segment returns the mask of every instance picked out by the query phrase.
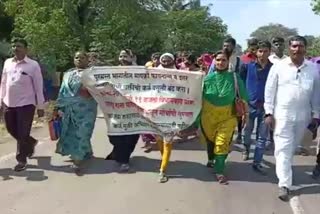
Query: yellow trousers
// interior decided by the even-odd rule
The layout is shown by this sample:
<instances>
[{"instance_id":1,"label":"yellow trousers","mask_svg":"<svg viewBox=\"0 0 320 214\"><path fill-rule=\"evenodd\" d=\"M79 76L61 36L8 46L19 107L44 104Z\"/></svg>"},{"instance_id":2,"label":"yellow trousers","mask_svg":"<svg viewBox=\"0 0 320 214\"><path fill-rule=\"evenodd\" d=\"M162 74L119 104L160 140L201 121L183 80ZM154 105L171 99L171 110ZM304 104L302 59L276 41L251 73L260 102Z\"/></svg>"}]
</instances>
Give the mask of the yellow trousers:
<instances>
[{"instance_id":1,"label":"yellow trousers","mask_svg":"<svg viewBox=\"0 0 320 214\"><path fill-rule=\"evenodd\" d=\"M233 112L233 106L223 106L223 107L211 105L209 102L203 101L203 105L201 117L201 121L202 129L200 137L200 142L204 143L207 147L208 152L209 160L214 161L215 170L217 174L223 174L225 167L225 162L229 152L231 148L231 139L235 128L237 123L237 119Z\"/></svg>"},{"instance_id":2,"label":"yellow trousers","mask_svg":"<svg viewBox=\"0 0 320 214\"><path fill-rule=\"evenodd\" d=\"M156 141L160 151L161 155L161 161L160 172L165 172L169 163L172 149L172 143L170 142L164 142L164 141L161 137L157 137Z\"/></svg>"},{"instance_id":3,"label":"yellow trousers","mask_svg":"<svg viewBox=\"0 0 320 214\"><path fill-rule=\"evenodd\" d=\"M203 104L201 117L202 133L201 131L200 141L206 145L207 141L208 140L214 143L214 149L213 153L217 155L224 155L229 153L230 145L230 140L233 134L233 132L237 124L237 119L233 112L233 106L222 106L224 107L215 106L206 101L203 101ZM204 134L208 138L206 140Z\"/></svg>"}]
</instances>

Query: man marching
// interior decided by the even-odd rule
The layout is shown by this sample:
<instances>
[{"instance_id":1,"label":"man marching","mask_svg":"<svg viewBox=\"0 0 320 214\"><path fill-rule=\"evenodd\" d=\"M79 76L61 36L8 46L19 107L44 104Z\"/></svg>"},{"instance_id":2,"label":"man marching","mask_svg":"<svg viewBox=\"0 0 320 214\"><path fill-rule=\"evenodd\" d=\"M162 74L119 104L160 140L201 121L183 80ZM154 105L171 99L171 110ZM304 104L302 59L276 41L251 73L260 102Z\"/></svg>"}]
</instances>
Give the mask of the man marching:
<instances>
[{"instance_id":1,"label":"man marching","mask_svg":"<svg viewBox=\"0 0 320 214\"><path fill-rule=\"evenodd\" d=\"M267 81L265 91L265 122L270 128L274 129L274 133L276 168L276 173L279 180L279 198L284 201L289 201L290 189L292 185L292 163L295 150L303 138L306 128L309 124L316 125L319 116L320 100L320 78L318 73L314 64L305 59L307 42L305 38L300 36L295 36L289 39L289 53L290 57L277 63L271 68Z\"/></svg>"},{"instance_id":2,"label":"man marching","mask_svg":"<svg viewBox=\"0 0 320 214\"><path fill-rule=\"evenodd\" d=\"M15 56L6 60L4 65L0 90L0 104L3 108L6 127L11 136L17 140L17 151L16 158L18 163L14 168L15 171L21 171L25 169L27 164L27 158L32 157L37 140L30 136L30 133L36 108L37 106L37 113L39 117L44 117L44 109L43 80L39 64L35 61L27 57L28 45L27 41L23 39L14 39L12 48Z\"/></svg>"}]
</instances>

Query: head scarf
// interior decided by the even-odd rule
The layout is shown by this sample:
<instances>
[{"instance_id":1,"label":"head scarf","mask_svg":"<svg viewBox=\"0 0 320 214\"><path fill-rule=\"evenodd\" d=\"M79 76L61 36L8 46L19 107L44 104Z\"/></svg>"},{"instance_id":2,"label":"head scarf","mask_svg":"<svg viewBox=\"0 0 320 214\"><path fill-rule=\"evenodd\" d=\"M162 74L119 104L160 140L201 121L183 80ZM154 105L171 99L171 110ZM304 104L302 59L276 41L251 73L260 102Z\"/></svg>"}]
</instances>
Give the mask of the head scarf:
<instances>
[{"instance_id":1,"label":"head scarf","mask_svg":"<svg viewBox=\"0 0 320 214\"><path fill-rule=\"evenodd\" d=\"M209 54L204 54L202 55L201 56L201 57L203 65L208 67L212 64L213 60L213 57Z\"/></svg>"},{"instance_id":2,"label":"head scarf","mask_svg":"<svg viewBox=\"0 0 320 214\"><path fill-rule=\"evenodd\" d=\"M166 53L162 54L160 58L160 63L164 57L168 57L170 58L174 61L175 59L174 55L170 53Z\"/></svg>"}]
</instances>

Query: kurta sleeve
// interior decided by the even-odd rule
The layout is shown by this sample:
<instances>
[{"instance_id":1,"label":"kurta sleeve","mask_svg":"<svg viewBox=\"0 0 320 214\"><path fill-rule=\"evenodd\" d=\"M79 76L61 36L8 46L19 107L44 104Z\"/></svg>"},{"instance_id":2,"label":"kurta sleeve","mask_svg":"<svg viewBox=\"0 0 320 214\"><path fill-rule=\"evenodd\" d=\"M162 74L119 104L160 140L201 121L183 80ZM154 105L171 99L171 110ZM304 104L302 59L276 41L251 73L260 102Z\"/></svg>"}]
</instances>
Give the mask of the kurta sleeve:
<instances>
[{"instance_id":1,"label":"kurta sleeve","mask_svg":"<svg viewBox=\"0 0 320 214\"><path fill-rule=\"evenodd\" d=\"M265 90L265 100L264 105L265 113L268 114L274 114L274 108L275 100L278 84L278 66L273 65L270 70L266 83Z\"/></svg>"},{"instance_id":2,"label":"kurta sleeve","mask_svg":"<svg viewBox=\"0 0 320 214\"><path fill-rule=\"evenodd\" d=\"M311 105L313 119L314 118L320 119L320 77L319 73L315 70L315 77L313 87L312 95L311 100Z\"/></svg>"}]
</instances>

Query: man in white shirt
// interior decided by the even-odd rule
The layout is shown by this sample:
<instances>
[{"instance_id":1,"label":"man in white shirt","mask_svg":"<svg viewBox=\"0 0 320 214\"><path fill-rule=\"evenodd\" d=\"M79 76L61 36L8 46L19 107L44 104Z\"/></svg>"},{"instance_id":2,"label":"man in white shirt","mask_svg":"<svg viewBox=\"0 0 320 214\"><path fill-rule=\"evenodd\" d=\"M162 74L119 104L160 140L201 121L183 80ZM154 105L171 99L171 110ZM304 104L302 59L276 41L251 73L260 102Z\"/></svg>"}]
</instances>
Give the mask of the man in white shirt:
<instances>
[{"instance_id":1,"label":"man in white shirt","mask_svg":"<svg viewBox=\"0 0 320 214\"><path fill-rule=\"evenodd\" d=\"M272 44L274 53L269 56L269 61L274 64L275 64L280 61L287 58L288 56L284 54L285 45L284 44L285 40L281 37L274 37L272 40Z\"/></svg>"},{"instance_id":2,"label":"man in white shirt","mask_svg":"<svg viewBox=\"0 0 320 214\"><path fill-rule=\"evenodd\" d=\"M292 163L295 150L304 136L305 131L309 124L316 125L319 118L320 110L320 77L314 64L305 59L306 48L307 42L305 38L300 36L295 36L289 39L289 51L290 57L279 62L271 68L267 81L265 89L265 101L264 105L266 114L265 119L265 123L274 129L274 133L276 166L276 173L279 180L279 198L284 201L288 201L292 184Z\"/></svg>"},{"instance_id":3,"label":"man in white shirt","mask_svg":"<svg viewBox=\"0 0 320 214\"><path fill-rule=\"evenodd\" d=\"M235 52L236 45L236 41L235 39L231 37L224 40L223 47L223 48L229 55L229 71L232 72L239 72L241 66L241 62L240 57L236 55L236 50ZM208 73L210 73L214 72L214 61L213 61L209 69Z\"/></svg>"}]
</instances>

